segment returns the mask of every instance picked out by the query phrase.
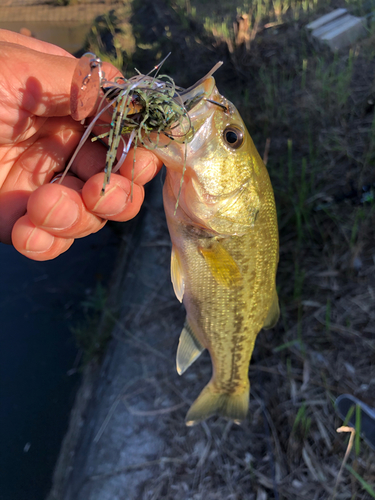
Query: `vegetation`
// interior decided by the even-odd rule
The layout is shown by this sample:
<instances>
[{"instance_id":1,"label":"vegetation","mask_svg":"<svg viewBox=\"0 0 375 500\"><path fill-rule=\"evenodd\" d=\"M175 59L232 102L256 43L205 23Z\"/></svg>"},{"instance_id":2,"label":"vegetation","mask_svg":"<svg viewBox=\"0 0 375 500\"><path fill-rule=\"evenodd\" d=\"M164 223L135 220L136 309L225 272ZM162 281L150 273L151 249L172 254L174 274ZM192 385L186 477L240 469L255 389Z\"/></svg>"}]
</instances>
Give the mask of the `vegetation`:
<instances>
[{"instance_id":1,"label":"vegetation","mask_svg":"<svg viewBox=\"0 0 375 500\"><path fill-rule=\"evenodd\" d=\"M315 0L232 0L217 2L197 0L134 0L131 10L128 4L110 18L99 20L89 39L91 50L103 53L104 41L97 27L107 23L114 41L112 54L129 77L135 67L145 73L168 52L173 51L163 69L182 86L192 85L220 59L226 63L216 75L219 90L237 105L261 154L265 156L275 192L280 232L280 258L278 285L282 315L276 330L259 334L250 373L252 383L250 420L241 428L232 428L221 421L187 431L187 439L179 442L178 449L171 438L169 454L180 458L168 466L168 474L156 474L151 490L163 491L163 499L187 498L204 499L351 499L374 498L375 468L372 451L360 440L360 424L347 465L340 471L347 444L344 434L336 434L336 428L343 423L335 414L334 401L339 394L351 393L375 408L375 315L374 310L375 290L375 26L369 20L368 37L335 55L326 47L316 47L303 28L308 22L338 6L344 6L360 16L369 12L369 3L361 0L342 2ZM198 377L189 379L189 392L198 393L202 384ZM184 416L165 416L169 429L175 429ZM210 364L203 362L199 375L209 378ZM194 456L196 448L206 455L204 460ZM183 395L188 383L182 381L179 390Z\"/></svg>"},{"instance_id":2,"label":"vegetation","mask_svg":"<svg viewBox=\"0 0 375 500\"><path fill-rule=\"evenodd\" d=\"M51 3L56 6L65 6L77 4L79 0L51 0Z\"/></svg>"}]
</instances>

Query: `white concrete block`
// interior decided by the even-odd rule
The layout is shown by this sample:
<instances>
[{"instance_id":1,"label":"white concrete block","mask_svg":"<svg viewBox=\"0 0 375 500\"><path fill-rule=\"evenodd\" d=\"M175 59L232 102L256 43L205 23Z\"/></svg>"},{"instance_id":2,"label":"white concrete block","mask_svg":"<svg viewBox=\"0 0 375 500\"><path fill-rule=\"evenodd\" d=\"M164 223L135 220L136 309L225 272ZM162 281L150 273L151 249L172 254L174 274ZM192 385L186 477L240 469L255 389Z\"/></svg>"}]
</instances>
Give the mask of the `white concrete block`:
<instances>
[{"instance_id":1,"label":"white concrete block","mask_svg":"<svg viewBox=\"0 0 375 500\"><path fill-rule=\"evenodd\" d=\"M347 9L341 8L339 8L321 17L310 23L306 26L306 29L310 30L314 30L326 24L347 13Z\"/></svg>"},{"instance_id":2,"label":"white concrete block","mask_svg":"<svg viewBox=\"0 0 375 500\"><path fill-rule=\"evenodd\" d=\"M313 39L328 44L331 50L335 51L345 47L353 43L367 34L365 18L361 18L348 14L346 9L336 9L336 10L318 19L306 26Z\"/></svg>"},{"instance_id":3,"label":"white concrete block","mask_svg":"<svg viewBox=\"0 0 375 500\"><path fill-rule=\"evenodd\" d=\"M331 31L327 32L321 37L322 41L326 42L333 51L338 50L349 45L353 43L359 39L364 37L367 33L366 26L366 20L362 18L358 18L353 16L350 16L346 23L336 28Z\"/></svg>"},{"instance_id":4,"label":"white concrete block","mask_svg":"<svg viewBox=\"0 0 375 500\"><path fill-rule=\"evenodd\" d=\"M341 27L343 25L348 22L348 18L353 17L348 14L325 24L314 30L311 33L313 37L321 39L326 33Z\"/></svg>"}]
</instances>

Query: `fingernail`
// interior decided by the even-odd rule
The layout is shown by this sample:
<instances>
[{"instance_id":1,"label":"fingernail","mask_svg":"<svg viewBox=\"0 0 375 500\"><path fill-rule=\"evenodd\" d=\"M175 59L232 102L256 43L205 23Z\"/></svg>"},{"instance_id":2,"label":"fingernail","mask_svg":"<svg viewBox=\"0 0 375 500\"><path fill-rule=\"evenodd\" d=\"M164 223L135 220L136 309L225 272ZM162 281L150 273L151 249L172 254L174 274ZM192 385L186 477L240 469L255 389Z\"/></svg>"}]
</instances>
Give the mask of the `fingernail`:
<instances>
[{"instance_id":1,"label":"fingernail","mask_svg":"<svg viewBox=\"0 0 375 500\"><path fill-rule=\"evenodd\" d=\"M59 230L60 229L67 229L74 225L77 220L79 216L79 208L77 204L66 195L63 192L60 197L50 210L48 214L42 224L42 226L51 229Z\"/></svg>"},{"instance_id":2,"label":"fingernail","mask_svg":"<svg viewBox=\"0 0 375 500\"><path fill-rule=\"evenodd\" d=\"M26 251L35 252L43 252L48 250L52 245L54 241L54 237L49 233L39 228L35 227L30 234L26 242L25 247Z\"/></svg>"},{"instance_id":3,"label":"fingernail","mask_svg":"<svg viewBox=\"0 0 375 500\"><path fill-rule=\"evenodd\" d=\"M104 196L100 196L92 211L99 214L103 217L108 217L116 215L122 212L125 208L128 202L129 194L122 189L118 186L113 186L112 188L105 192Z\"/></svg>"}]
</instances>

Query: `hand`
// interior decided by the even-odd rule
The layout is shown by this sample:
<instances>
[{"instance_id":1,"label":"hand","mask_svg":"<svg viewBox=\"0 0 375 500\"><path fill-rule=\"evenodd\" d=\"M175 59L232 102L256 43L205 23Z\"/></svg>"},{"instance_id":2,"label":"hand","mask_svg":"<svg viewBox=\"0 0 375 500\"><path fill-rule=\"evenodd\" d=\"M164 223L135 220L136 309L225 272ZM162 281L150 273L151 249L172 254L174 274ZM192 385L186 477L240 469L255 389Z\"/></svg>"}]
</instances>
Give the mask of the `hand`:
<instances>
[{"instance_id":1,"label":"hand","mask_svg":"<svg viewBox=\"0 0 375 500\"><path fill-rule=\"evenodd\" d=\"M131 177L134 156L131 149L118 174L112 174L104 196L99 196L103 184L106 148L98 142L87 141L77 156L71 168L72 175L66 177L62 185L49 183L56 174L63 171L67 162L73 153L84 131L84 127L70 117L70 86L77 60L59 47L4 30L0 31L0 241L13 244L20 253L34 260L48 260L56 257L68 249L75 239L100 230L107 220L124 221L131 219L138 213L144 198L144 184L150 180L161 167L161 163L149 150L137 148L134 176L133 197L130 201ZM108 80L112 80L120 74L112 65L102 64Z\"/></svg>"}]
</instances>

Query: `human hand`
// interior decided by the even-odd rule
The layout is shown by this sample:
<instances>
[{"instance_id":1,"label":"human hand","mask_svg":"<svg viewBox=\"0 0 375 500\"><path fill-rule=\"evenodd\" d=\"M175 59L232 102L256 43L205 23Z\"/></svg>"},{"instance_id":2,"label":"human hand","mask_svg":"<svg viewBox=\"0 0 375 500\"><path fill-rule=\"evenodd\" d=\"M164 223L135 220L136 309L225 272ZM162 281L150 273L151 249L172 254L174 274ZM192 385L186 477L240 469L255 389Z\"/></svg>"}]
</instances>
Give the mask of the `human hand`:
<instances>
[{"instance_id":1,"label":"human hand","mask_svg":"<svg viewBox=\"0 0 375 500\"><path fill-rule=\"evenodd\" d=\"M107 220L124 221L131 219L138 213L144 198L144 184L153 178L162 165L152 152L141 148L137 148L134 175L133 195L130 199L132 169L134 156L131 150L118 173L112 175L104 196L99 196L103 183L106 148L98 142L87 141L78 154L71 168L72 175L68 175L61 185L50 182L56 174L63 171L67 162L72 155L84 131L83 126L70 117L70 86L77 60L61 48L5 30L0 31L0 242L12 244L20 253L34 260L48 260L56 257L68 249L76 238L83 237L100 230ZM109 81L120 74L113 66L103 63L103 68Z\"/></svg>"}]
</instances>

